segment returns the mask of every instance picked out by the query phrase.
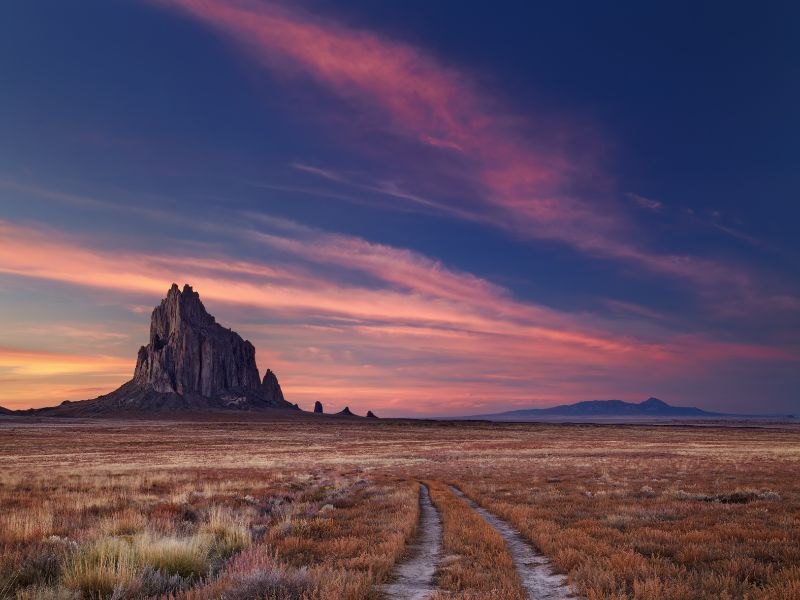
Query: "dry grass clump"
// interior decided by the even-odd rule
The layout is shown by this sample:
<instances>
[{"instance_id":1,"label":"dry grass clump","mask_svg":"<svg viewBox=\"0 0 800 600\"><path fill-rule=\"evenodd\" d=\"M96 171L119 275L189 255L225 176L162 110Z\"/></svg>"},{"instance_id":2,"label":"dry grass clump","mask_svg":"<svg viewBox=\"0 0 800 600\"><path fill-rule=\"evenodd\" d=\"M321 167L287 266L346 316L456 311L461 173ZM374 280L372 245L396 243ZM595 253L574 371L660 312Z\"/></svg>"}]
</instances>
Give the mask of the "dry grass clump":
<instances>
[{"instance_id":1,"label":"dry grass clump","mask_svg":"<svg viewBox=\"0 0 800 600\"><path fill-rule=\"evenodd\" d=\"M156 588L160 591L170 591L184 587L208 574L211 568L211 561L215 547L215 539L209 534L199 534L185 538L170 536L160 537L147 532L133 537L102 537L88 543L68 556L64 562L60 582L65 588L79 591L85 597L108 597L116 591L118 595L124 591L128 596L143 588Z\"/></svg>"},{"instance_id":2,"label":"dry grass clump","mask_svg":"<svg viewBox=\"0 0 800 600\"><path fill-rule=\"evenodd\" d=\"M130 543L118 538L102 538L68 558L63 568L61 582L66 588L78 591L85 597L107 597L111 595L116 587L129 587L136 577L136 565Z\"/></svg>"},{"instance_id":3,"label":"dry grass clump","mask_svg":"<svg viewBox=\"0 0 800 600\"><path fill-rule=\"evenodd\" d=\"M207 521L199 528L213 538L212 550L220 559L224 559L250 546L251 542L251 536L244 519L235 517L231 511L215 505L210 512Z\"/></svg>"},{"instance_id":4,"label":"dry grass clump","mask_svg":"<svg viewBox=\"0 0 800 600\"><path fill-rule=\"evenodd\" d=\"M4 510L0 515L0 544L12 544L39 541L52 533L54 517L52 512L46 504L39 506Z\"/></svg>"},{"instance_id":5,"label":"dry grass clump","mask_svg":"<svg viewBox=\"0 0 800 600\"><path fill-rule=\"evenodd\" d=\"M147 525L147 517L139 511L128 509L123 510L103 519L100 524L100 528L105 535L114 536L130 536L143 531Z\"/></svg>"},{"instance_id":6,"label":"dry grass clump","mask_svg":"<svg viewBox=\"0 0 800 600\"><path fill-rule=\"evenodd\" d=\"M201 577L207 574L211 568L210 560L215 549L215 539L209 535L199 534L187 538L169 537L158 537L147 534L136 537L131 545L134 559L137 564L171 575L177 575L184 578Z\"/></svg>"},{"instance_id":7,"label":"dry grass clump","mask_svg":"<svg viewBox=\"0 0 800 600\"><path fill-rule=\"evenodd\" d=\"M525 600L527 596L524 592L505 543L500 535L461 499L455 497L443 482L429 481L431 499L441 516L443 527L443 549L446 556L441 562L436 574L437 585L443 590L434 596L433 600L455 599L470 600Z\"/></svg>"}]
</instances>

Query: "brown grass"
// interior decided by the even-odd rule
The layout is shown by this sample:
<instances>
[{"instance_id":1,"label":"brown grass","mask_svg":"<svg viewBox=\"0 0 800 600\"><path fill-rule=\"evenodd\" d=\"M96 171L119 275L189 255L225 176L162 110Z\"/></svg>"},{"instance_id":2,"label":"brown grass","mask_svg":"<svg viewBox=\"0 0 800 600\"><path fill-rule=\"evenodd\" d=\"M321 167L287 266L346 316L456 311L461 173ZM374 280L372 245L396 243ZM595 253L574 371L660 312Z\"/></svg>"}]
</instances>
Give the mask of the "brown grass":
<instances>
[{"instance_id":1,"label":"brown grass","mask_svg":"<svg viewBox=\"0 0 800 600\"><path fill-rule=\"evenodd\" d=\"M494 532L443 485L453 481L478 502L515 525L589 599L683 600L688 599L797 600L800 596L800 438L796 429L450 424L328 421L199 423L27 422L7 419L0 426L0 598L28 599L129 598L350 600L378 598L373 584L386 580L413 534L418 516L417 481L426 480L443 518L445 559L437 574L442 598L517 598L520 590L505 547Z\"/></svg>"}]
</instances>

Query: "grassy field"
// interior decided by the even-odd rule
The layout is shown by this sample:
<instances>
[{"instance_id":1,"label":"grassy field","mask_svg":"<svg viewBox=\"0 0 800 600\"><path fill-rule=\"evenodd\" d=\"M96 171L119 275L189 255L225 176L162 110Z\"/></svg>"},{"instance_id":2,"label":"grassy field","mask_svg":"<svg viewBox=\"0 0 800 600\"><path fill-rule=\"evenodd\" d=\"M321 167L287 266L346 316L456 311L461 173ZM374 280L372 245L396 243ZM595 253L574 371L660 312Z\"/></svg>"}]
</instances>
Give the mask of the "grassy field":
<instances>
[{"instance_id":1,"label":"grassy field","mask_svg":"<svg viewBox=\"0 0 800 600\"><path fill-rule=\"evenodd\" d=\"M425 482L443 523L442 556L435 571L436 599L522 600L526 596L502 537L449 489L451 484L520 531L568 580L574 592L587 599L800 599L800 431L786 428L676 427L337 421L311 418L277 422L30 422L11 418L0 422L0 598L39 599L110 598L254 599L381 599L378 584L388 581L407 544L415 538L419 514L418 485Z\"/></svg>"}]
</instances>

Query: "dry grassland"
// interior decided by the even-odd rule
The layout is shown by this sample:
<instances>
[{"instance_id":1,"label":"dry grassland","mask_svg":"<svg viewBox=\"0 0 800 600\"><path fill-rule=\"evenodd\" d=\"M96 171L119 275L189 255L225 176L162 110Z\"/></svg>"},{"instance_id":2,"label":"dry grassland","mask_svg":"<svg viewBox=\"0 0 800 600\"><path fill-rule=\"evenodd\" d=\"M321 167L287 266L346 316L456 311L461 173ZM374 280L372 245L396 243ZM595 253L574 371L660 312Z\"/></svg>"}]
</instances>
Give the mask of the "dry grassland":
<instances>
[{"instance_id":1,"label":"dry grassland","mask_svg":"<svg viewBox=\"0 0 800 600\"><path fill-rule=\"evenodd\" d=\"M487 509L511 523L568 578L575 592L590 600L634 598L644 600L724 599L799 600L800 592L800 431L788 429L563 425L508 425L341 421L309 418L283 422L175 423L153 422L28 422L18 419L0 421L0 598L31 599L132 598L353 600L381 598L375 586L390 579L407 543L414 537L419 514L418 482L426 482L443 522L443 556L435 572L436 599L522 600L525 596L503 539L446 486L453 483Z\"/></svg>"}]
</instances>

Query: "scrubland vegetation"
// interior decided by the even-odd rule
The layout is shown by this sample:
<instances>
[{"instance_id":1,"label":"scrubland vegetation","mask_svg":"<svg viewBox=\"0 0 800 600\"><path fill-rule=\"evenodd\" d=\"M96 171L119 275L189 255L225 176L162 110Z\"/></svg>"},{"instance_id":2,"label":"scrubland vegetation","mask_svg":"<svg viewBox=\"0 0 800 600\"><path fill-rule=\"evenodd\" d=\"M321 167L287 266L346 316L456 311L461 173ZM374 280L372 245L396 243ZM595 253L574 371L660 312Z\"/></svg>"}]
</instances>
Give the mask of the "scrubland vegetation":
<instances>
[{"instance_id":1,"label":"scrubland vegetation","mask_svg":"<svg viewBox=\"0 0 800 600\"><path fill-rule=\"evenodd\" d=\"M418 482L426 481L443 522L443 556L436 570L437 598L516 600L525 596L502 538L446 486L455 484L480 504L512 524L568 578L575 592L590 600L799 599L800 589L800 432L790 429L453 424L329 421L222 423L28 423L21 419L0 421L0 598L29 599L169 598L191 600L232 599L380 599L376 584L389 580L407 542L413 538L419 512Z\"/></svg>"}]
</instances>

